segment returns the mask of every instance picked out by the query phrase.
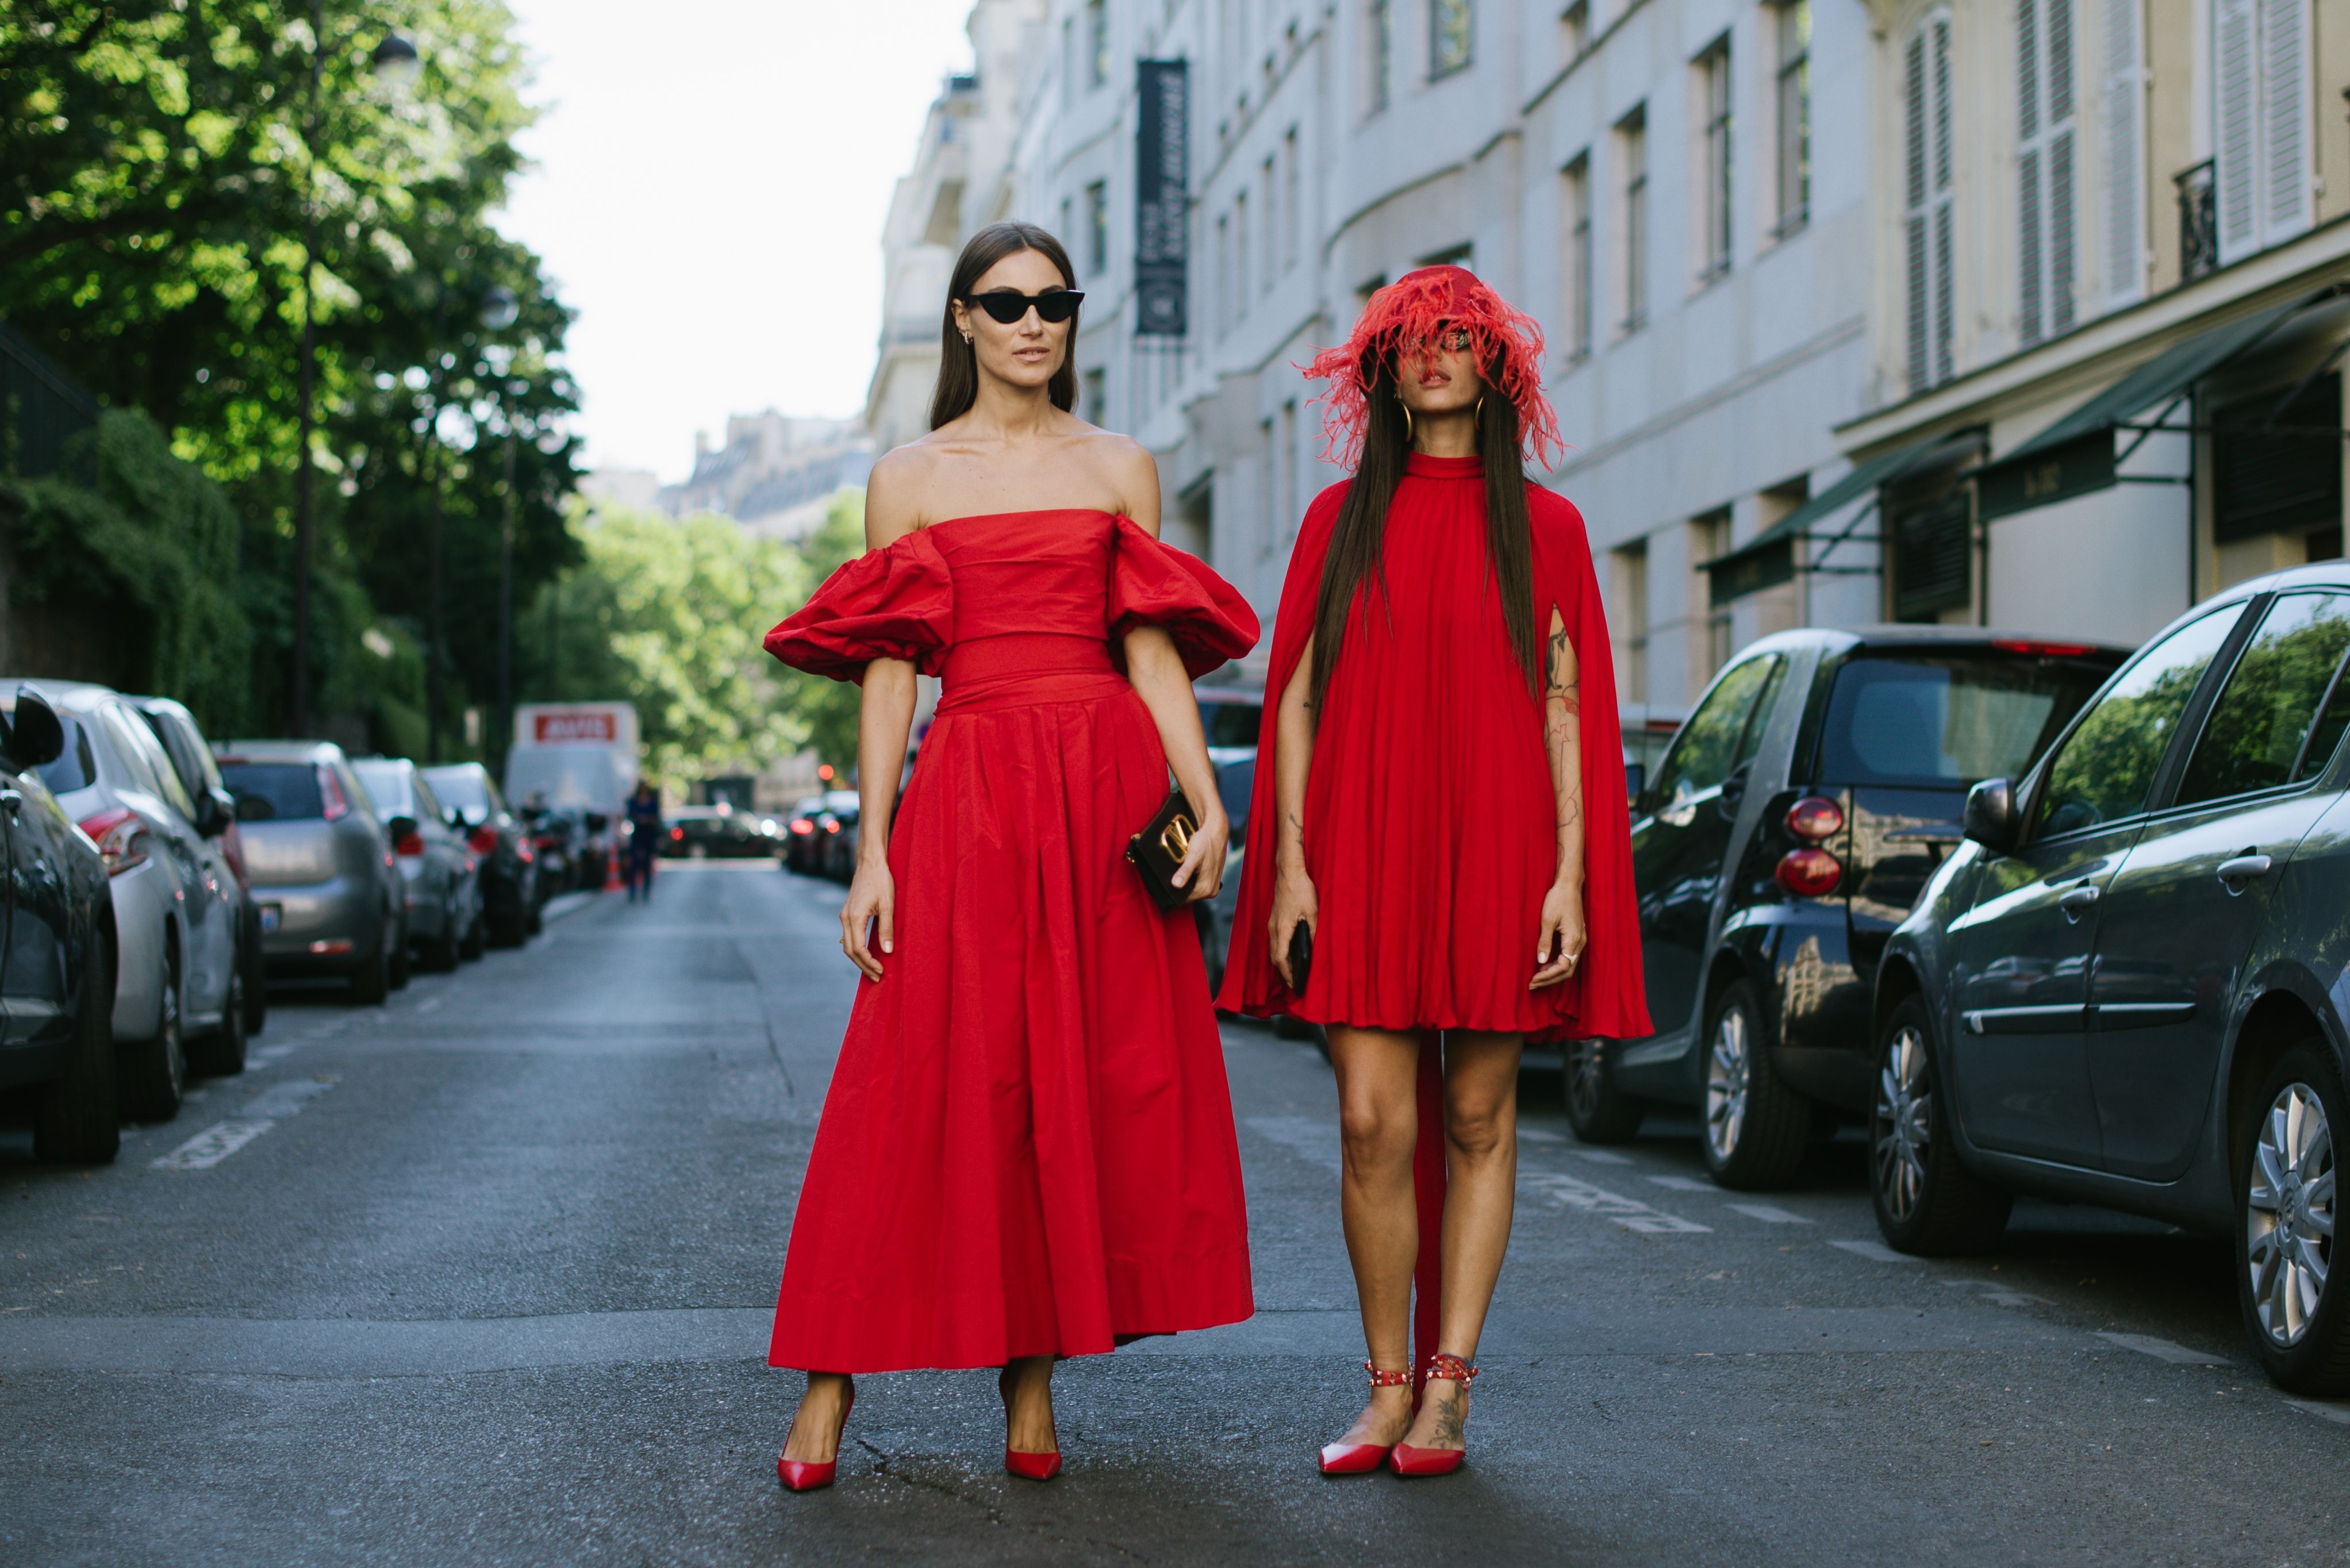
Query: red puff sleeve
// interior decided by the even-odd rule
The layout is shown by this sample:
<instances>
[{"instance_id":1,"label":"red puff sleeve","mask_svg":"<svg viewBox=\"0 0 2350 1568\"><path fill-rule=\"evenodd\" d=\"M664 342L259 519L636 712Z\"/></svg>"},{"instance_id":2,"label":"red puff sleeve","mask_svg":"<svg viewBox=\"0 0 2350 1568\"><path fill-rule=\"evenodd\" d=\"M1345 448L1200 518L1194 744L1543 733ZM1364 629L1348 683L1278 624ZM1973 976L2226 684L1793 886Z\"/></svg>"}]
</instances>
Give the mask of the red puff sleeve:
<instances>
[{"instance_id":1,"label":"red puff sleeve","mask_svg":"<svg viewBox=\"0 0 2350 1568\"><path fill-rule=\"evenodd\" d=\"M1118 517L1107 605L1107 632L1114 650L1119 648L1126 634L1139 625L1157 625L1170 633L1191 677L1195 679L1253 649L1261 630L1256 615L1240 593L1197 557L1162 544L1129 519Z\"/></svg>"},{"instance_id":2,"label":"red puff sleeve","mask_svg":"<svg viewBox=\"0 0 2350 1568\"><path fill-rule=\"evenodd\" d=\"M819 587L804 607L766 634L764 645L768 653L795 669L844 681L861 683L867 666L876 659L889 658L913 661L922 673L936 674L938 661L953 641L952 579L945 560L925 530L915 530L881 549L870 551L841 566Z\"/></svg>"}]
</instances>

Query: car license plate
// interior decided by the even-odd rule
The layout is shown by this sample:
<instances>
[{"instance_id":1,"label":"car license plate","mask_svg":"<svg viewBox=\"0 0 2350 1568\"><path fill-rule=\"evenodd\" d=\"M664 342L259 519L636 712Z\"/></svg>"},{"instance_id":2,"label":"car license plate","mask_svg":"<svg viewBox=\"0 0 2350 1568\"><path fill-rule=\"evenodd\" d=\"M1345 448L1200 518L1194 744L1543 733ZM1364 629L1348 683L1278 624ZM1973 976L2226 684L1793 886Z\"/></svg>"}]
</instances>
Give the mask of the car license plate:
<instances>
[{"instance_id":1,"label":"car license plate","mask_svg":"<svg viewBox=\"0 0 2350 1568\"><path fill-rule=\"evenodd\" d=\"M282 907L275 904L265 904L260 907L260 928L265 933L276 931L282 924Z\"/></svg>"}]
</instances>

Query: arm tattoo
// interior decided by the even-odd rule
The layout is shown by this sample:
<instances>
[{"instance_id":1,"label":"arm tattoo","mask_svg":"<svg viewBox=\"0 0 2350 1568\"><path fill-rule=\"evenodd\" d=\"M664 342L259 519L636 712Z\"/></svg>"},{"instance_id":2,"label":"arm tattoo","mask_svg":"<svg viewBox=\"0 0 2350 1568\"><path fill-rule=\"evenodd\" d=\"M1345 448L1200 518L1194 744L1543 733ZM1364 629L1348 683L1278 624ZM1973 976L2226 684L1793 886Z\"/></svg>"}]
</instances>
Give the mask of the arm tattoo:
<instances>
[{"instance_id":1,"label":"arm tattoo","mask_svg":"<svg viewBox=\"0 0 2350 1568\"><path fill-rule=\"evenodd\" d=\"M1563 628L1553 633L1549 639L1546 661L1546 684L1549 694L1555 695L1572 691L1574 684L1572 679L1564 677L1565 656L1570 650L1566 631Z\"/></svg>"}]
</instances>

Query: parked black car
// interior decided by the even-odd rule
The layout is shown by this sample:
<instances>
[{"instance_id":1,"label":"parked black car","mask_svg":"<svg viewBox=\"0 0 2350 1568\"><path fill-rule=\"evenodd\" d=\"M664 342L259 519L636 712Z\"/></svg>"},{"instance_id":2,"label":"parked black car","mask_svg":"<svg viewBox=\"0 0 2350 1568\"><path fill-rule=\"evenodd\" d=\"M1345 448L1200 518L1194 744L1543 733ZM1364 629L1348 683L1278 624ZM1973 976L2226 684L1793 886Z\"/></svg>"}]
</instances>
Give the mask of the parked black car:
<instances>
[{"instance_id":1,"label":"parked black car","mask_svg":"<svg viewBox=\"0 0 2350 1568\"><path fill-rule=\"evenodd\" d=\"M1965 791L1979 779L2021 774L2124 657L2122 649L2017 638L1979 629L1908 626L1848 631L1804 628L1757 641L1717 676L1634 804L1632 832L1648 1004L1658 1033L1636 1042L1577 1043L1566 1051L1569 1119L1586 1142L1627 1139L1654 1102L1700 1107L1708 1168L1723 1186L1762 1189L1789 1179L1813 1131L1838 1115L1865 1117L1871 1106L1872 990L1887 940L1959 837Z\"/></svg>"},{"instance_id":2,"label":"parked black car","mask_svg":"<svg viewBox=\"0 0 2350 1568\"><path fill-rule=\"evenodd\" d=\"M1890 942L1875 996L1879 1069L1869 1134L1879 1227L1894 1247L1924 1253L1982 1249L1999 1237L2015 1192L2102 1204L2235 1239L2239 1294L2251 1343L2277 1383L2307 1392L2350 1393L2350 1288L2329 1281L2336 1209L2334 1138L2350 1133L2345 1064L2350 1054L2350 762L2340 738L2350 726L2350 566L2337 561L2263 577L2207 600L2158 636L2098 694L2036 769L1981 783L1967 800L1966 837Z\"/></svg>"},{"instance_id":3,"label":"parked black car","mask_svg":"<svg viewBox=\"0 0 2350 1568\"><path fill-rule=\"evenodd\" d=\"M785 821L786 842L782 861L786 870L806 875L817 875L821 832L818 822L825 809L825 797L818 795L805 798L795 803Z\"/></svg>"},{"instance_id":4,"label":"parked black car","mask_svg":"<svg viewBox=\"0 0 2350 1568\"><path fill-rule=\"evenodd\" d=\"M535 847L528 826L512 811L485 767L476 762L437 766L422 770L427 783L466 835L469 846L481 861L480 878L489 944L501 947L516 947L541 928L540 913L546 896L539 884Z\"/></svg>"},{"instance_id":5,"label":"parked black car","mask_svg":"<svg viewBox=\"0 0 2350 1568\"><path fill-rule=\"evenodd\" d=\"M108 876L96 846L78 830L36 771L62 754L65 730L44 699L28 689L18 691L10 720L0 727L0 834L6 841L11 927L5 962L7 1005L0 1045L0 1090L26 1092L31 1099L36 1156L45 1161L104 1162L114 1158L120 1145L112 1022L116 995L112 911Z\"/></svg>"},{"instance_id":6,"label":"parked black car","mask_svg":"<svg viewBox=\"0 0 2350 1568\"><path fill-rule=\"evenodd\" d=\"M667 836L658 853L671 858L725 858L775 857L783 851L780 828L771 819L723 804L713 806L684 806L668 814Z\"/></svg>"}]
</instances>

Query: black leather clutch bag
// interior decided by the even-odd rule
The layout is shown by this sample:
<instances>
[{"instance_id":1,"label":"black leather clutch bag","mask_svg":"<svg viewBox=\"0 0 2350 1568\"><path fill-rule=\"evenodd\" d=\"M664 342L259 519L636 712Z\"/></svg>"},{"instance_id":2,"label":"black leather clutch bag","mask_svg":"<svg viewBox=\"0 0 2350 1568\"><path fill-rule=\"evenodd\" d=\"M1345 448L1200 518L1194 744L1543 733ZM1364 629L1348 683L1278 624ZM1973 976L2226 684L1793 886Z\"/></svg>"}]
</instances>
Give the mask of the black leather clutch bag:
<instances>
[{"instance_id":1,"label":"black leather clutch bag","mask_svg":"<svg viewBox=\"0 0 2350 1568\"><path fill-rule=\"evenodd\" d=\"M1190 900L1191 888L1174 884L1173 877L1187 855L1192 835L1199 830L1186 797L1176 788L1147 825L1130 837L1124 857L1136 867L1152 898L1162 911L1172 911Z\"/></svg>"},{"instance_id":2,"label":"black leather clutch bag","mask_svg":"<svg viewBox=\"0 0 2350 1568\"><path fill-rule=\"evenodd\" d=\"M1300 920L1294 926L1287 954L1291 995L1302 997L1306 990L1312 960L1312 929L1305 921Z\"/></svg>"}]
</instances>

